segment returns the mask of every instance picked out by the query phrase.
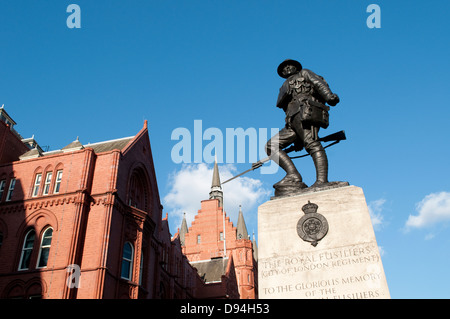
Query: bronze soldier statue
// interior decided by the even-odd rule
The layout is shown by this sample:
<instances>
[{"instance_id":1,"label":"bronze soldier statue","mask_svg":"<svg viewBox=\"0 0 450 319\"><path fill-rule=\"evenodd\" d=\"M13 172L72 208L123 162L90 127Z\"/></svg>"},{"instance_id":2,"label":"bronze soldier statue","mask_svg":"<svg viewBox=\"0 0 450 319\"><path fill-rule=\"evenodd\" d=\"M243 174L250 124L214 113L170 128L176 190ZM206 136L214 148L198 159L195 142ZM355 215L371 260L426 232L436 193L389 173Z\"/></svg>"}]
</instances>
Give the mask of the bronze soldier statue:
<instances>
[{"instance_id":1,"label":"bronze soldier statue","mask_svg":"<svg viewBox=\"0 0 450 319\"><path fill-rule=\"evenodd\" d=\"M295 193L308 186L302 181L302 177L284 149L293 143L297 152L304 148L312 158L316 169L316 181L311 187L319 187L333 184L328 181L328 160L325 150L318 138L319 128L328 128L328 112L330 108L325 103L334 106L339 102L339 97L331 91L327 83L322 77L307 69L303 69L301 64L297 61L289 59L280 64L277 71L280 76L286 79L280 90L276 106L284 110L286 114L286 125L280 132L269 140L266 145L266 151L270 158L286 171L286 176L280 181L274 185L276 196Z\"/></svg>"}]
</instances>

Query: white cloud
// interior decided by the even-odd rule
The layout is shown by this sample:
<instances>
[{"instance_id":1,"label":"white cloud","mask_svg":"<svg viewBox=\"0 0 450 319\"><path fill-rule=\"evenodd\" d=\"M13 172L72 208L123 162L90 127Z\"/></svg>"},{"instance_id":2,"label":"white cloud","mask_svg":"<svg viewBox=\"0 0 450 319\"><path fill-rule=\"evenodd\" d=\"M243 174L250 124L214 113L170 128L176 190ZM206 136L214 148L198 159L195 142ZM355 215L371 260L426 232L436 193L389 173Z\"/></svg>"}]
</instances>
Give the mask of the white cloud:
<instances>
[{"instance_id":1,"label":"white cloud","mask_svg":"<svg viewBox=\"0 0 450 319\"><path fill-rule=\"evenodd\" d=\"M416 204L416 209L419 215L410 215L405 225L407 230L413 228L423 228L438 224L439 223L447 221L450 221L450 192L441 192L439 193L433 193L428 195L420 202Z\"/></svg>"},{"instance_id":2,"label":"white cloud","mask_svg":"<svg viewBox=\"0 0 450 319\"><path fill-rule=\"evenodd\" d=\"M201 201L209 199L209 193L211 189L213 170L213 165L200 164L187 164L182 166L180 170L175 172L169 177L171 188L168 194L163 198L164 210L169 213L169 218L174 225L181 226L181 220L185 212L188 225L193 221L196 214L201 207ZM224 194L224 208L231 221L237 221L237 217L239 210L241 204L244 214L263 202L271 194L270 190L264 188L261 181L247 177L240 177L222 186ZM219 175L222 182L237 174L235 166L230 164L219 166ZM175 234L175 229L170 231Z\"/></svg>"},{"instance_id":3,"label":"white cloud","mask_svg":"<svg viewBox=\"0 0 450 319\"><path fill-rule=\"evenodd\" d=\"M368 205L369 211L372 223L373 226L375 230L379 230L382 224L384 218L381 212L386 201L385 199L377 199L379 200L371 201Z\"/></svg>"},{"instance_id":4,"label":"white cloud","mask_svg":"<svg viewBox=\"0 0 450 319\"><path fill-rule=\"evenodd\" d=\"M435 234L434 233L430 233L425 236L425 240L432 240L435 236Z\"/></svg>"}]
</instances>

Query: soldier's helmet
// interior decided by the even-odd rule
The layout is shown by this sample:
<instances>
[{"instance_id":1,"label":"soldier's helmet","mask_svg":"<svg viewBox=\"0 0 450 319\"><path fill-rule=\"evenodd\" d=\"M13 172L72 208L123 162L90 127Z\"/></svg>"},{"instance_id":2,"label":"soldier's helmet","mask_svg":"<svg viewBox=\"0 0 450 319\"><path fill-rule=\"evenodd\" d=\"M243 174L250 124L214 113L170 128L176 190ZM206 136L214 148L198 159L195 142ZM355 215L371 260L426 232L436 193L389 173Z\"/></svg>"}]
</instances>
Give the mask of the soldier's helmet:
<instances>
[{"instance_id":1,"label":"soldier's helmet","mask_svg":"<svg viewBox=\"0 0 450 319\"><path fill-rule=\"evenodd\" d=\"M284 67L287 65L292 65L296 67L297 71L299 71L303 68L302 67L301 63L295 60L290 59L286 59L278 66L277 71L278 75L283 78L286 78L283 74L282 72Z\"/></svg>"}]
</instances>

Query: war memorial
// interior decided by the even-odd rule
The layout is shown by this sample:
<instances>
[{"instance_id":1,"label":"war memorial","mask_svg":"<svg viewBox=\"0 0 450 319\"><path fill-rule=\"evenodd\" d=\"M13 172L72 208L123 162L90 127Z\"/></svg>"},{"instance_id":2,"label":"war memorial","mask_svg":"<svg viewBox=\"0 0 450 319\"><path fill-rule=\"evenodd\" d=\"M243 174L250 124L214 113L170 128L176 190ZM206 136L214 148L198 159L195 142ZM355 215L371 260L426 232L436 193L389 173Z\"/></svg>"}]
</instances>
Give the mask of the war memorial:
<instances>
[{"instance_id":1,"label":"war memorial","mask_svg":"<svg viewBox=\"0 0 450 319\"><path fill-rule=\"evenodd\" d=\"M328 181L328 160L323 142L334 140L333 145L346 138L343 131L320 139L319 130L328 128L330 106L336 106L340 101L338 95L332 92L325 79L310 70L303 68L299 61L285 60L278 67L278 74L285 80L280 89L276 106L286 112L286 125L280 132L269 140L266 145L268 160L273 160L286 172L286 176L274 185L274 196L258 207L258 271L259 299L302 299L306 298L343 299L386 299L390 297L380 255L363 190L344 181ZM312 158L316 172L316 182L308 187L303 181L288 152L303 150ZM252 168L259 167L260 163L255 163Z\"/></svg>"}]
</instances>

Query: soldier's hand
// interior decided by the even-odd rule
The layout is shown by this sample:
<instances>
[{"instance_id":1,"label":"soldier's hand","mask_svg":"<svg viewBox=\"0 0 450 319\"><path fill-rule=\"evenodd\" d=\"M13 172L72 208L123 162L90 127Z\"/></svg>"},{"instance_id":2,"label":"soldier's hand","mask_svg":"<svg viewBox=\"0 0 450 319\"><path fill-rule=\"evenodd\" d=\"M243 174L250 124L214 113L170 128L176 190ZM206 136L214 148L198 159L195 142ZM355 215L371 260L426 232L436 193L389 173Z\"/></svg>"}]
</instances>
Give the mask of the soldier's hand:
<instances>
[{"instance_id":1,"label":"soldier's hand","mask_svg":"<svg viewBox=\"0 0 450 319\"><path fill-rule=\"evenodd\" d=\"M331 94L331 95L327 102L332 106L334 106L338 104L340 100L337 94Z\"/></svg>"}]
</instances>

